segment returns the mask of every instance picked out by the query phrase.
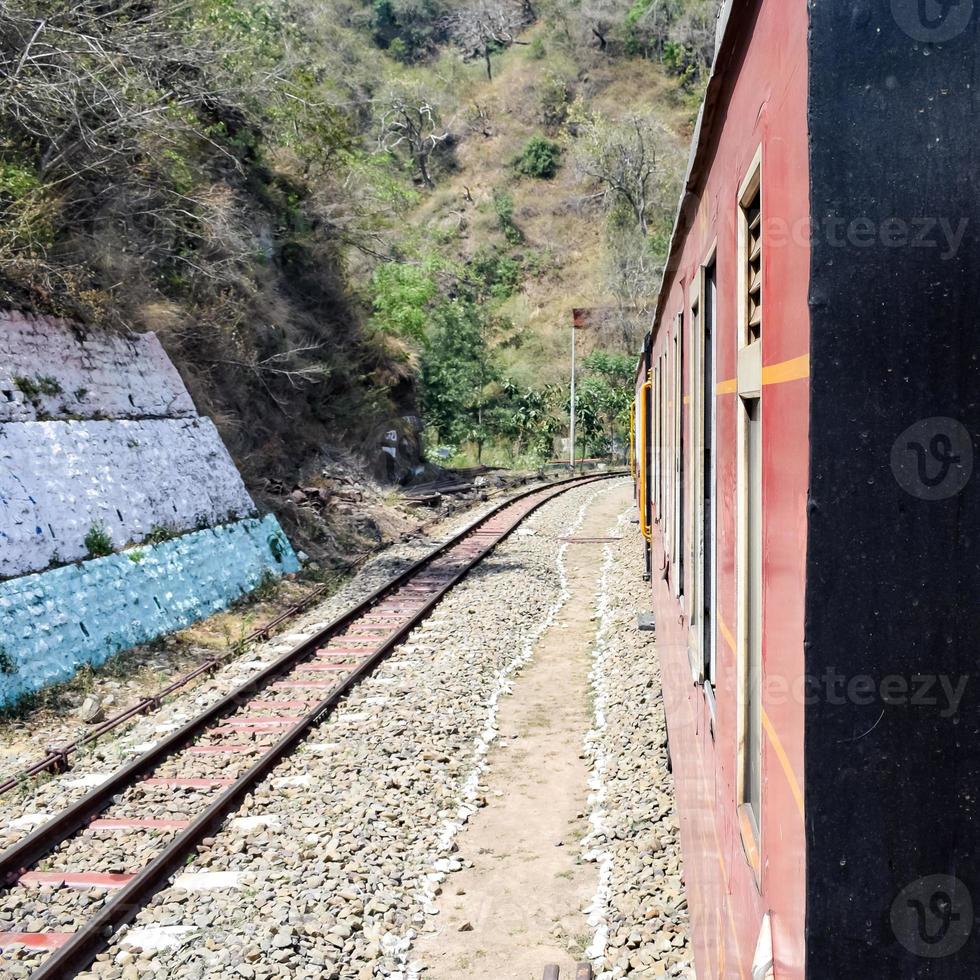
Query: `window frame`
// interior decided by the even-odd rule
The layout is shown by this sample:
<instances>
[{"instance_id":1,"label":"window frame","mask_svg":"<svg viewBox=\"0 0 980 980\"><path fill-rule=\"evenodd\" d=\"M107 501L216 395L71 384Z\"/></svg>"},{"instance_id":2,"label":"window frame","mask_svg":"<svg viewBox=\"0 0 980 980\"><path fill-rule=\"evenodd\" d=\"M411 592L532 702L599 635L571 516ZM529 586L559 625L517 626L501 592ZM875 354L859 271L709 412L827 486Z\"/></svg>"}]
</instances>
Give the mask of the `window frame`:
<instances>
[{"instance_id":1,"label":"window frame","mask_svg":"<svg viewBox=\"0 0 980 980\"><path fill-rule=\"evenodd\" d=\"M717 424L715 390L717 373L716 350L717 320L717 239L711 245L699 266L688 291L690 338L687 372L690 395L688 401L688 443L691 459L689 470L690 542L689 552L690 566L688 597L689 605L689 622L692 633L689 648L693 681L704 688L712 720L716 715L715 684L716 675L717 591L716 540L717 486L715 461ZM708 336L708 269L714 269L714 307L711 312L711 332ZM712 491L709 498L711 512L705 520L706 485L712 479ZM710 446L705 446L706 412L711 412ZM706 623L704 613L706 592L710 599L712 612ZM705 577L710 572L712 580L705 590ZM711 367L711 378L705 378L709 362ZM711 347L711 358L707 359L707 344ZM704 632L710 628L712 634L707 639Z\"/></svg>"},{"instance_id":2,"label":"window frame","mask_svg":"<svg viewBox=\"0 0 980 980\"><path fill-rule=\"evenodd\" d=\"M737 374L736 409L737 413L736 460L737 502L736 515L736 590L737 612L736 635L737 687L737 797L739 822L744 854L754 873L757 886L761 887L763 814L765 806L765 749L762 695L764 688L762 646L762 630L764 619L764 531L756 528L760 581L756 584L761 612L756 623L749 607L752 557L749 540L752 472L749 459L751 414L758 401L758 432L760 460L764 438L764 422L761 378L762 350L765 322L765 247L763 241L760 268L763 280L760 297L763 310L758 339L753 339L749 324L749 226L747 210L758 194L760 202L759 236L763 236L765 211L763 152L760 145L739 188L736 202L738 231L737 250L738 280L738 300L736 340ZM760 473L756 489L761 524L765 519L763 480L764 464L759 462ZM758 787L757 799L748 778L749 761L754 763ZM750 647L757 644L759 649L757 658ZM758 747L749 744L754 734Z\"/></svg>"},{"instance_id":3,"label":"window frame","mask_svg":"<svg viewBox=\"0 0 980 980\"><path fill-rule=\"evenodd\" d=\"M685 474L683 415L684 313L675 315L672 350L673 360L671 375L672 390L671 435L671 467L673 482L671 497L672 525L671 562L674 596L682 603L684 595L684 544L683 540L685 496L684 478Z\"/></svg>"}]
</instances>

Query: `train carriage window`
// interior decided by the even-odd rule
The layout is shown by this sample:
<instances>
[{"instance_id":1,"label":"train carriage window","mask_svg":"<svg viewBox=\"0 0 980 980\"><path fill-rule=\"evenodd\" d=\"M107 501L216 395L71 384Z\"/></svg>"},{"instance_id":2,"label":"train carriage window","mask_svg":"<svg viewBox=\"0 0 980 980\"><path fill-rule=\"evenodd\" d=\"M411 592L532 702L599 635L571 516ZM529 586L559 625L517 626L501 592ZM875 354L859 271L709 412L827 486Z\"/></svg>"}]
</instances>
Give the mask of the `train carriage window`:
<instances>
[{"instance_id":1,"label":"train carriage window","mask_svg":"<svg viewBox=\"0 0 980 980\"><path fill-rule=\"evenodd\" d=\"M663 484L662 465L662 437L663 415L662 380L662 356L658 354L657 365L657 383L656 388L657 410L656 463L657 485L657 520L660 521L662 504L662 488Z\"/></svg>"},{"instance_id":2,"label":"train carriage window","mask_svg":"<svg viewBox=\"0 0 980 980\"><path fill-rule=\"evenodd\" d=\"M653 370L653 387L650 393L650 399L653 407L651 416L654 424L650 427L650 438L651 444L650 457L653 461L652 473L653 489L653 516L654 522L659 522L660 518L660 359L658 356L656 365Z\"/></svg>"},{"instance_id":3,"label":"train carriage window","mask_svg":"<svg viewBox=\"0 0 980 980\"><path fill-rule=\"evenodd\" d=\"M658 520L662 520L665 495L666 477L664 466L664 441L666 410L665 357L662 353L658 360L658 429L657 440L658 502ZM665 540L665 546L669 539L669 535Z\"/></svg>"},{"instance_id":4,"label":"train carriage window","mask_svg":"<svg viewBox=\"0 0 980 980\"><path fill-rule=\"evenodd\" d=\"M670 501L670 487L672 476L670 461L670 373L670 364L665 350L660 359L662 367L660 375L660 396L662 404L662 424L660 430L660 471L662 483L661 490L660 511L664 521L664 554L669 558L671 550Z\"/></svg>"},{"instance_id":5,"label":"train carriage window","mask_svg":"<svg viewBox=\"0 0 980 980\"><path fill-rule=\"evenodd\" d=\"M651 356L648 362L648 384L644 395L646 406L646 423L644 427L646 475L647 513L648 531L652 532L656 511L656 465L655 448L656 406L655 394L656 386L656 370Z\"/></svg>"},{"instance_id":6,"label":"train carriage window","mask_svg":"<svg viewBox=\"0 0 980 980\"><path fill-rule=\"evenodd\" d=\"M705 683L713 691L715 686L716 666L714 598L715 594L715 477L715 328L717 304L716 266L714 259L703 271L703 318L700 333L700 414L701 470L699 502L700 520L698 543L700 565L698 578L700 589L698 605L700 612L700 627Z\"/></svg>"},{"instance_id":7,"label":"train carriage window","mask_svg":"<svg viewBox=\"0 0 980 980\"><path fill-rule=\"evenodd\" d=\"M683 419L684 326L683 313L676 317L674 336L673 407L673 455L674 493L672 502L673 510L673 559L672 566L676 569L675 580L675 594L679 597L684 597L684 561L685 449Z\"/></svg>"},{"instance_id":8,"label":"train carriage window","mask_svg":"<svg viewBox=\"0 0 980 980\"><path fill-rule=\"evenodd\" d=\"M663 512L664 496L664 388L663 354L657 360L657 520L659 521Z\"/></svg>"},{"instance_id":9,"label":"train carriage window","mask_svg":"<svg viewBox=\"0 0 980 980\"><path fill-rule=\"evenodd\" d=\"M762 355L764 276L764 235L761 155L744 184L739 199L739 274L740 284L738 361L737 372L738 398L737 469L738 497L737 554L739 704L741 758L740 775L740 798L758 844L762 822L762 704L763 540L763 448Z\"/></svg>"},{"instance_id":10,"label":"train carriage window","mask_svg":"<svg viewBox=\"0 0 980 980\"><path fill-rule=\"evenodd\" d=\"M743 208L746 231L747 267L746 273L747 287L747 325L749 342L760 339L762 330L762 208L760 187Z\"/></svg>"}]
</instances>

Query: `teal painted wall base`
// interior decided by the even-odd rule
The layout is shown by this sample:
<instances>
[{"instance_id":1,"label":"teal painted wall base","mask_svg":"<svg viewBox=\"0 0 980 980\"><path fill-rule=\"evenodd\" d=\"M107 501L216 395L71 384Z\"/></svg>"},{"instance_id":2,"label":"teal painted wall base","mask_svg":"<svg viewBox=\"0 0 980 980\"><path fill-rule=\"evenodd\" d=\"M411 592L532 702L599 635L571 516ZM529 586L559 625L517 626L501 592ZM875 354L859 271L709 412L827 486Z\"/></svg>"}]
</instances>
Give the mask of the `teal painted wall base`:
<instances>
[{"instance_id":1,"label":"teal painted wall base","mask_svg":"<svg viewBox=\"0 0 980 980\"><path fill-rule=\"evenodd\" d=\"M0 706L10 705L27 693L71 677L81 664L99 665L113 654L181 628L221 610L256 587L265 573L280 575L297 571L299 563L275 516L270 515L261 520L246 520L184 535L163 543L0 582Z\"/></svg>"}]
</instances>

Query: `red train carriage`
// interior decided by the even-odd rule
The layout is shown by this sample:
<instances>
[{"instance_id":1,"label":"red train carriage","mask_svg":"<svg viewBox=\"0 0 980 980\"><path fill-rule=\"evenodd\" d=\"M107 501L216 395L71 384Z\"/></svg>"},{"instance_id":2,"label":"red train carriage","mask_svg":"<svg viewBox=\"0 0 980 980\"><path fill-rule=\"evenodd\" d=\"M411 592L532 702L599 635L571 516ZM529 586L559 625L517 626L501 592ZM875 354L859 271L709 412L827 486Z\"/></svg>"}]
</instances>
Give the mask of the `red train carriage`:
<instances>
[{"instance_id":1,"label":"red train carriage","mask_svg":"<svg viewBox=\"0 0 980 980\"><path fill-rule=\"evenodd\" d=\"M654 324L639 365L635 427L638 504L647 552L696 943L697 977L792 980L980 977L980 867L980 677L980 501L973 470L973 440L980 427L980 353L977 340L980 281L978 8L974 0L733 0L723 10L716 64L706 97Z\"/></svg>"}]
</instances>

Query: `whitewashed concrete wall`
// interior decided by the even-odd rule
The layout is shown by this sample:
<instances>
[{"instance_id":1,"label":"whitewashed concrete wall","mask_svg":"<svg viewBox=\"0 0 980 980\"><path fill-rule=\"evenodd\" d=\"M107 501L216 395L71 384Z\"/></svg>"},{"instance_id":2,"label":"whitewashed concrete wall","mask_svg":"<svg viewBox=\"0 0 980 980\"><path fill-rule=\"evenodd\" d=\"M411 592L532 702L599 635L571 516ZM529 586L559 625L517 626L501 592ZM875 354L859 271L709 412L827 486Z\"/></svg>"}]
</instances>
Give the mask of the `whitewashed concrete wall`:
<instances>
[{"instance_id":1,"label":"whitewashed concrete wall","mask_svg":"<svg viewBox=\"0 0 980 980\"><path fill-rule=\"evenodd\" d=\"M117 554L0 583L0 705L11 704L30 691L69 678L82 663L98 665L115 653L180 628L221 609L254 588L266 574L278 576L298 570L298 562L276 519L271 515L262 520L247 520L198 532L129 554Z\"/></svg>"},{"instance_id":2,"label":"whitewashed concrete wall","mask_svg":"<svg viewBox=\"0 0 980 980\"><path fill-rule=\"evenodd\" d=\"M124 338L57 320L0 312L0 706L46 684L68 678L81 663L100 664L109 655L178 628L218 610L256 586L263 576L297 571L299 562L274 516L255 520L255 507L212 421L198 416L178 373L152 333ZM92 557L84 539L97 524L110 536L113 554ZM157 528L175 536L155 545L142 543ZM120 554L130 544L144 546Z\"/></svg>"},{"instance_id":3,"label":"whitewashed concrete wall","mask_svg":"<svg viewBox=\"0 0 980 980\"><path fill-rule=\"evenodd\" d=\"M255 509L240 476L210 418L127 421L29 422L0 425L0 579L43 569L52 564L87 558L85 538L95 523L103 524L117 550L141 540L156 526L182 532L251 516Z\"/></svg>"},{"instance_id":4,"label":"whitewashed concrete wall","mask_svg":"<svg viewBox=\"0 0 980 980\"><path fill-rule=\"evenodd\" d=\"M41 419L76 418L134 418L193 417L197 413L181 378L153 333L124 337L99 331L89 331L61 319L35 317L29 314L0 312L0 423Z\"/></svg>"}]
</instances>

